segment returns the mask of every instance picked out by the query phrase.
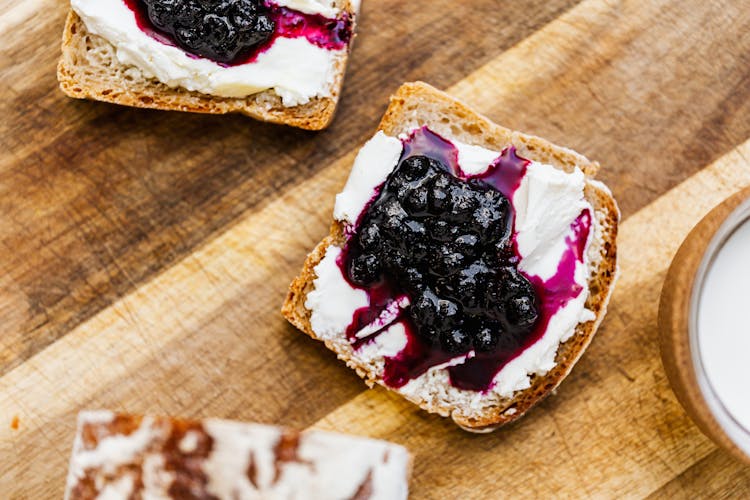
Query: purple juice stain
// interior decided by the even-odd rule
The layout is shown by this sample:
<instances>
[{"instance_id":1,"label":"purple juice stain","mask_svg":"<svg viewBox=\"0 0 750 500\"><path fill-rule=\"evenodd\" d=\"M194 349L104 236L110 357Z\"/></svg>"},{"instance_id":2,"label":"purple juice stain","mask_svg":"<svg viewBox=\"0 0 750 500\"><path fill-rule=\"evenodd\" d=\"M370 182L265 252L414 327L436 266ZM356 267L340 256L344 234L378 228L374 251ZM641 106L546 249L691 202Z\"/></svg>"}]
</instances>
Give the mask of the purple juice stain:
<instances>
[{"instance_id":1,"label":"purple juice stain","mask_svg":"<svg viewBox=\"0 0 750 500\"><path fill-rule=\"evenodd\" d=\"M381 328L361 340L357 335L363 328L373 324L390 306L391 308L401 295L386 279L376 284L367 288L368 302L368 307L359 308L354 313L352 322L347 328L345 333L351 344L357 349L373 340L376 336L384 331L389 325L383 324ZM347 282L354 288L361 288L350 280L347 272L345 272L349 246L347 246L337 259L337 264ZM394 321L398 320L404 313L400 309Z\"/></svg>"},{"instance_id":2,"label":"purple juice stain","mask_svg":"<svg viewBox=\"0 0 750 500\"><path fill-rule=\"evenodd\" d=\"M464 178L458 163L458 150L452 142L435 133L425 126L414 130L403 143L403 151L398 163L408 158L415 156L426 156L440 161L448 170L453 176Z\"/></svg>"},{"instance_id":3,"label":"purple juice stain","mask_svg":"<svg viewBox=\"0 0 750 500\"><path fill-rule=\"evenodd\" d=\"M591 226L591 214L585 209L571 226L572 234L566 240L567 247L559 264L556 274L547 280L532 276L525 276L532 284L539 301L539 318L533 331L522 339L509 335L502 339L495 351L479 352L459 365L448 367L451 384L459 389L484 392L492 388L494 376L509 362L516 358L543 336L553 315L582 292L582 287L575 282L575 262L582 261ZM358 332L375 321L403 292L386 279L368 287L361 287L350 280L346 265L352 245L346 244L337 262L344 276L352 287L365 290L368 294L369 306L356 311L346 334L355 349L360 348L397 323L401 323L405 329L407 341L405 348L395 356L385 358L383 380L387 386L397 388L422 375L430 368L447 363L458 356L446 352L420 335L405 309L401 309L394 319L362 339L355 337ZM484 173L467 176L458 165L458 151L454 144L423 126L403 141L404 148L399 162L413 156L425 156L439 160L454 176L463 179L478 179L494 187L510 200L513 223L513 250L516 260L520 260L515 239L515 211L512 206L513 196L520 185L530 161L519 156L514 146L506 148ZM380 196L377 191L356 222L358 227L371 204Z\"/></svg>"},{"instance_id":4,"label":"purple juice stain","mask_svg":"<svg viewBox=\"0 0 750 500\"><path fill-rule=\"evenodd\" d=\"M487 171L481 174L470 177L479 179L492 186L499 191L512 202L513 196L519 187L525 174L530 161L518 156L516 149L512 146L505 149L499 157L495 160Z\"/></svg>"},{"instance_id":5,"label":"purple juice stain","mask_svg":"<svg viewBox=\"0 0 750 500\"><path fill-rule=\"evenodd\" d=\"M520 185L530 161L520 157L513 146L506 148L488 168L485 172L475 175L466 174L460 167L458 160L458 150L453 143L425 127L414 130L404 142L404 149L400 161L410 157L424 155L438 160L449 169L450 173L459 179L479 179L490 185L499 191L510 201Z\"/></svg>"},{"instance_id":6,"label":"purple juice stain","mask_svg":"<svg viewBox=\"0 0 750 500\"><path fill-rule=\"evenodd\" d=\"M266 1L265 6L269 9L269 13L276 26L274 33L269 39L237 57L237 59L228 64L214 61L222 67L231 67L256 62L259 55L269 50L277 38L306 38L310 43L327 50L339 50L347 48L353 35L353 22L349 13L345 12L335 19L328 18L318 14L309 14L276 5L273 1ZM176 42L172 36L161 31L153 24L149 18L147 9L142 0L123 0L127 7L133 12L138 28L152 38L165 45L179 48L184 51ZM185 51L188 56L195 59L204 59L201 56Z\"/></svg>"}]
</instances>

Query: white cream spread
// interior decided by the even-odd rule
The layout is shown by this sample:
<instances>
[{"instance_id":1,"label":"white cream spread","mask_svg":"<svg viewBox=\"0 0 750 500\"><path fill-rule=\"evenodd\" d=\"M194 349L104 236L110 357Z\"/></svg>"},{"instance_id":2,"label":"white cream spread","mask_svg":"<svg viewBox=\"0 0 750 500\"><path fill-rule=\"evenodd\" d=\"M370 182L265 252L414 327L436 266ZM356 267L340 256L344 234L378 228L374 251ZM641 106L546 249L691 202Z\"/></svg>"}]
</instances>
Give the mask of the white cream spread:
<instances>
[{"instance_id":1,"label":"white cream spread","mask_svg":"<svg viewBox=\"0 0 750 500\"><path fill-rule=\"evenodd\" d=\"M402 447L388 442L312 430L300 434L289 445L294 448L282 455L277 450L284 431L280 427L208 419L201 422L204 431L211 439L212 444L207 458L190 458L190 470L196 473L196 486L201 473L207 480L205 492L222 500L287 499L333 499L354 498L358 492L370 492L369 498L379 500L406 499L408 494L409 453ZM153 426L154 419L145 418L137 429L129 435L117 434L100 418L103 412L79 414L79 425L71 461L66 492L67 499L80 480L88 475L97 489L98 498L121 499L137 493L139 497L154 499L174 498L168 492L176 476L165 468L164 443L172 429L165 420ZM85 424L102 425L97 430L98 444L91 449L84 449L82 431ZM136 478L143 480L136 489ZM170 450L170 458L176 459L174 452Z\"/></svg>"},{"instance_id":2,"label":"white cream spread","mask_svg":"<svg viewBox=\"0 0 750 500\"><path fill-rule=\"evenodd\" d=\"M579 168L569 174L546 164L531 162L512 201L516 211L516 235L521 262L518 267L528 275L547 280L555 274L572 232L571 226L585 208L592 208L584 199L585 176ZM491 391L502 397L511 397L515 391L530 387L530 375L546 373L555 366L555 358L559 345L571 337L579 323L594 320L595 315L584 307L588 296L588 252L584 252L584 263L576 262L574 281L583 288L579 295L558 310L551 318L542 338L504 366L496 375ZM360 151L343 192L337 196L334 217L349 226L353 225L386 178L396 166L403 147L400 140L379 132ZM313 329L318 336L331 340L342 335L362 301L353 302L345 297L354 293L334 262L342 249L331 246L328 250L334 258L325 257L315 270L318 275L312 295L315 299L305 305L312 311ZM458 151L459 168L468 175L475 175L486 171L501 153L451 140ZM444 365L430 368L426 373L412 380L399 390L403 393L421 399L424 394L433 394L448 390L448 375ZM366 345L351 355L381 367L383 356L392 356L393 346L406 345L407 338L403 328L390 328L388 332L389 355L381 352L377 345ZM487 395L476 392L470 405L479 407ZM474 355L470 353L451 360L450 365L460 364ZM336 322L324 320L332 314L326 310L333 308L335 303ZM593 224L589 241L596 230ZM344 326L346 316L350 321Z\"/></svg>"},{"instance_id":3,"label":"white cream spread","mask_svg":"<svg viewBox=\"0 0 750 500\"><path fill-rule=\"evenodd\" d=\"M171 87L178 87L220 97L241 98L272 88L282 99L284 106L303 105L314 97L331 97L337 73L337 62L345 55L346 49L330 50L316 46L304 38L277 38L269 49L259 54L256 60L250 63L227 67L204 58L192 57L179 48L160 43L139 28L134 15L123 0L71 0L72 9L79 15L90 32L103 38L116 48L116 57L121 64L138 67L145 77L154 78ZM338 11L329 0L283 0L276 3L307 13L336 16Z\"/></svg>"},{"instance_id":4,"label":"white cream spread","mask_svg":"<svg viewBox=\"0 0 750 500\"><path fill-rule=\"evenodd\" d=\"M384 331L374 338L373 342L363 345L358 355L368 359L375 359L379 357L394 357L406 347L407 343L406 329L402 322L396 322L388 327Z\"/></svg>"},{"instance_id":5,"label":"white cream spread","mask_svg":"<svg viewBox=\"0 0 750 500\"><path fill-rule=\"evenodd\" d=\"M399 139L388 136L379 130L360 150L356 156L351 174L342 192L337 195L334 210L334 218L352 225L356 223L357 219L368 203L377 193L379 187L396 166L402 151L403 145Z\"/></svg>"},{"instance_id":6,"label":"white cream spread","mask_svg":"<svg viewBox=\"0 0 750 500\"><path fill-rule=\"evenodd\" d=\"M341 334L352 321L354 311L369 306L368 296L365 291L351 287L346 280L337 264L337 260L342 250L334 245L327 249L326 255L316 268L315 289L308 293L305 306L308 310L312 311L311 320L311 325L314 332L323 338Z\"/></svg>"},{"instance_id":7,"label":"white cream spread","mask_svg":"<svg viewBox=\"0 0 750 500\"><path fill-rule=\"evenodd\" d=\"M458 151L458 162L463 173L467 175L477 175L486 171L489 167L500 155L499 153L489 150L479 146L460 143L453 141Z\"/></svg>"},{"instance_id":8,"label":"white cream spread","mask_svg":"<svg viewBox=\"0 0 750 500\"><path fill-rule=\"evenodd\" d=\"M554 275L566 246L566 238L570 232L570 226L583 210L591 207L585 200L583 194L585 179L581 170L576 168L571 174L547 165L534 162L528 167L527 172L513 198L513 204L516 210L516 224L518 250L521 257L520 269L530 275L538 276L544 280L548 279Z\"/></svg>"}]
</instances>

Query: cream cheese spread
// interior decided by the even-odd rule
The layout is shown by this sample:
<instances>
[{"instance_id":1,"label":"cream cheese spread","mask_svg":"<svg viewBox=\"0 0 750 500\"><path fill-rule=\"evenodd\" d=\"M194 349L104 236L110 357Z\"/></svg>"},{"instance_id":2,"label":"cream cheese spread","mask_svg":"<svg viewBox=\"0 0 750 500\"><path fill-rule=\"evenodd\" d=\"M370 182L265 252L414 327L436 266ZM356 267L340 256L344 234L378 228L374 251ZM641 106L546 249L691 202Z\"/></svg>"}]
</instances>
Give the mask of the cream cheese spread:
<instances>
[{"instance_id":1,"label":"cream cheese spread","mask_svg":"<svg viewBox=\"0 0 750 500\"><path fill-rule=\"evenodd\" d=\"M540 162L530 162L512 201L516 212L516 239L521 260L518 267L526 274L545 280L554 275L567 247L566 239L572 236L572 225L585 209L593 210L584 197L585 176L579 168L570 174ZM583 262L575 262L574 280L581 288L581 292L552 315L542 337L503 367L495 376L491 391L502 397L511 397L514 392L530 387L530 374L543 375L553 368L558 347L573 335L578 324L594 320L596 316L584 306L589 294L587 280L589 272L588 252L584 252ZM361 150L357 156L350 176L343 191L336 198L334 217L351 229L378 189L398 163L403 148L400 140L378 132ZM332 246L316 269L315 290L308 295L307 307L311 310L313 331L322 338L342 337L346 328L343 318L352 318L355 311L363 306L362 300L349 300L355 295L336 263L341 248ZM501 153L451 140L458 151L459 166L464 173L475 175L486 171ZM419 397L424 394L456 389L445 389L448 379L446 365L433 367L401 388L401 392ZM391 327L387 332L388 355L375 342L352 353L366 363L381 365L383 356L393 356L394 346L405 346L407 341L405 329ZM470 352L451 361L450 365L460 364L474 355ZM480 406L485 394L477 393L470 404ZM589 243L597 229L593 223ZM337 321L328 320L334 316L334 308Z\"/></svg>"},{"instance_id":2,"label":"cream cheese spread","mask_svg":"<svg viewBox=\"0 0 750 500\"><path fill-rule=\"evenodd\" d=\"M315 97L331 97L336 79L338 63L346 55L346 49L328 50L311 43L305 38L276 38L268 50L260 53L253 62L232 66L224 66L205 58L194 57L179 48L161 43L140 29L133 13L123 0L71 0L72 9L79 15L90 32L103 38L115 47L117 60L122 64L137 67L146 78L154 78L171 87L179 87L219 97L240 98L271 89L281 97L284 106L290 107L305 104ZM307 13L334 16L339 13L331 1L317 0L280 0L274 3Z\"/></svg>"},{"instance_id":3,"label":"cream cheese spread","mask_svg":"<svg viewBox=\"0 0 750 500\"><path fill-rule=\"evenodd\" d=\"M342 250L338 247L332 246L328 248L325 256L316 269L315 289L308 293L305 306L312 311L311 324L313 331L322 338L336 336L344 332L351 322L355 311L369 305L366 291L351 287L342 274L337 262ZM335 300L330 299L335 296Z\"/></svg>"},{"instance_id":4,"label":"cream cheese spread","mask_svg":"<svg viewBox=\"0 0 750 500\"><path fill-rule=\"evenodd\" d=\"M387 136L381 130L361 148L356 157L351 174L342 192L337 195L334 210L334 218L350 225L356 224L357 219L372 198L376 196L378 187L385 182L386 178L396 166L402 152L403 145L399 139Z\"/></svg>"}]
</instances>

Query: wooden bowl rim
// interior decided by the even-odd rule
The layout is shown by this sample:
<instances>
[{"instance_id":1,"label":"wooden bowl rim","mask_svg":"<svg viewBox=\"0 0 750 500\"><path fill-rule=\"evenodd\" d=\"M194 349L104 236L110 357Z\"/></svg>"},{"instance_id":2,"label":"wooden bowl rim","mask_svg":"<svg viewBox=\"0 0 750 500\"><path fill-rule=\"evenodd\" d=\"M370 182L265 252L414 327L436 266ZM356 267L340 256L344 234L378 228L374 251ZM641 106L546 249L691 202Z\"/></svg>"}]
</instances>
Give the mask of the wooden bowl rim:
<instances>
[{"instance_id":1,"label":"wooden bowl rim","mask_svg":"<svg viewBox=\"0 0 750 500\"><path fill-rule=\"evenodd\" d=\"M697 321L700 298L704 281L719 251L738 227L750 219L750 188L745 188L717 206L695 226L683 243L671 264L662 291L659 308L659 327L662 358L669 381L678 399L689 415L707 436L738 458L750 464L750 430L738 422L729 412L719 398L707 377L697 343Z\"/></svg>"}]
</instances>

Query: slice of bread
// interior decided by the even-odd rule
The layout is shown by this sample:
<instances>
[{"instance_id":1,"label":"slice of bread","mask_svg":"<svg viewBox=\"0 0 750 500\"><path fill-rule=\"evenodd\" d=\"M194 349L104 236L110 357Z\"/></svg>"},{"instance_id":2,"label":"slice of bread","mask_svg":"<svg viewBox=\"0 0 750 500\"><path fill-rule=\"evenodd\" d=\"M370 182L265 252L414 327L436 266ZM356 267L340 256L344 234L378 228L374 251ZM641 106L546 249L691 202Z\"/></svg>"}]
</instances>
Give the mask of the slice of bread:
<instances>
[{"instance_id":1,"label":"slice of bread","mask_svg":"<svg viewBox=\"0 0 750 500\"><path fill-rule=\"evenodd\" d=\"M67 17L62 40L62 55L58 64L57 75L61 90L70 97L96 100L135 107L215 114L238 112L259 120L311 130L321 130L329 125L334 115L343 83L348 56L346 51L336 63L336 76L332 86L331 97L314 98L304 105L285 107L280 97L271 89L243 98L229 98L213 96L180 88L172 88L152 78L145 78L138 68L121 64L117 59L115 47L103 38L89 32L81 18L72 9ZM337 7L349 12L356 23L354 8L349 0L337 0Z\"/></svg>"},{"instance_id":2,"label":"slice of bread","mask_svg":"<svg viewBox=\"0 0 750 500\"><path fill-rule=\"evenodd\" d=\"M368 498L407 499L411 458L406 448L389 442L314 430L300 432L280 427L215 419L192 420L119 414L108 411L86 411L79 414L76 435L71 456L65 495L66 500L93 500L99 498L171 498L178 499L197 498L229 500L288 498L312 498L321 499Z\"/></svg>"},{"instance_id":3,"label":"slice of bread","mask_svg":"<svg viewBox=\"0 0 750 500\"><path fill-rule=\"evenodd\" d=\"M604 316L617 274L616 238L620 214L615 201L607 187L592 179L599 166L571 150L554 145L542 139L500 127L458 101L426 84L419 82L404 84L393 97L379 127L385 134L395 137L424 125L446 138L484 147L499 152L513 144L520 156L570 172L578 166L586 176L584 196L594 209L594 232L589 248L590 275L588 281L590 294L585 306L597 316L594 321L579 324L573 336L558 347L555 367L543 376L531 375L531 387L515 392L510 399L491 392L482 396L477 406L477 393L458 389L442 380L440 388L425 396L414 396L392 388L427 411L450 417L461 427L474 432L486 432L517 419L554 390L570 371L592 339ZM307 294L314 289L315 269L330 245L344 246L345 241L343 224L334 220L330 233L308 256L300 276L293 281L282 309L283 315L295 326L312 337L317 338L310 324L311 312L305 306ZM357 359L343 331L340 337L325 344L360 375L371 387L375 382L385 386L382 379L383 363L365 363Z\"/></svg>"}]
</instances>

